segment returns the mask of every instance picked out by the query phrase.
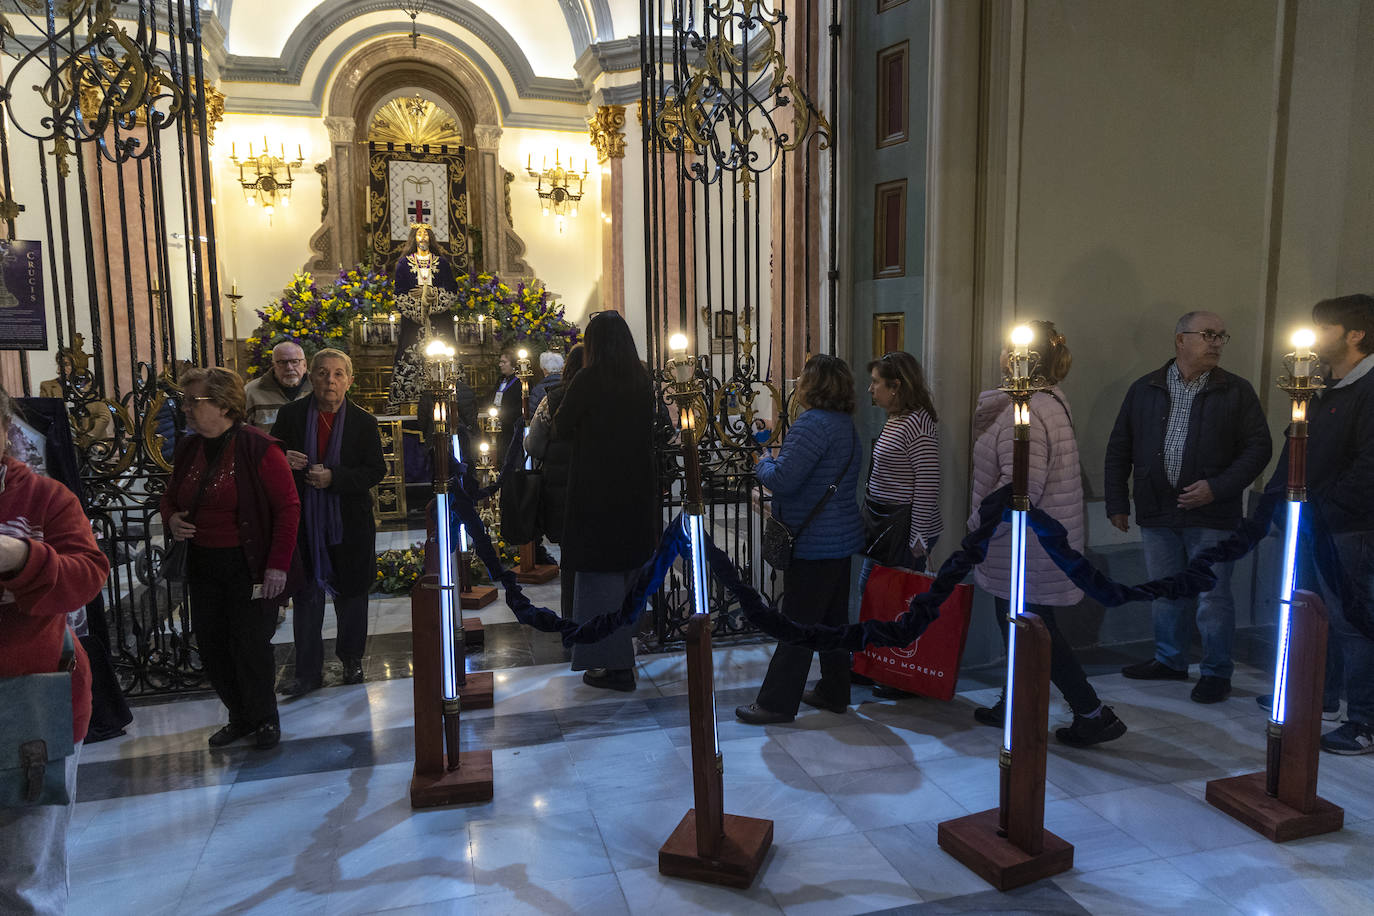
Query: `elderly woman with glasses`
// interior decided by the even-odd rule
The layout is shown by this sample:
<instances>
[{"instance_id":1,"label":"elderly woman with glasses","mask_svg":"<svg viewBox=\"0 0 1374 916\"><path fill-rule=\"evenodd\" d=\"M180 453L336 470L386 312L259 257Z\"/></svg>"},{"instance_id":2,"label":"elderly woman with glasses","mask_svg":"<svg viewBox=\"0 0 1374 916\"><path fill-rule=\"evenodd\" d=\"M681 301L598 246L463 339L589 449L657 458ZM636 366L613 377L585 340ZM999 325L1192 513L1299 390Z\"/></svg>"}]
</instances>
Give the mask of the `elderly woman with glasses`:
<instances>
[{"instance_id":1,"label":"elderly woman with glasses","mask_svg":"<svg viewBox=\"0 0 1374 916\"><path fill-rule=\"evenodd\" d=\"M181 439L175 451L172 476L160 505L164 523L173 538L189 541L187 573L192 625L208 680L228 710L229 722L209 737L210 747L223 747L252 734L258 749L274 748L281 736L274 690L275 662L271 639L277 624L277 608L290 595L291 580L300 581L299 565L294 556L300 504L283 447L270 436L245 423L245 396L242 382L234 372L214 367L188 371L182 378L182 407L192 434Z\"/></svg>"}]
</instances>

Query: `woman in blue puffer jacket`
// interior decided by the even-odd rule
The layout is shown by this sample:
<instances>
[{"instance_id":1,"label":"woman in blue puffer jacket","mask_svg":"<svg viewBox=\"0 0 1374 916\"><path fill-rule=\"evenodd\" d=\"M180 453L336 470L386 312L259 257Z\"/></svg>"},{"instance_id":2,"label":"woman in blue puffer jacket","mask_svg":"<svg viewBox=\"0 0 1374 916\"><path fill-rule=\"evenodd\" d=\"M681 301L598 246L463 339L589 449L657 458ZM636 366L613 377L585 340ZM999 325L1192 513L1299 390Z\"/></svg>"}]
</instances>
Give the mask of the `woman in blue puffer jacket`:
<instances>
[{"instance_id":1,"label":"woman in blue puffer jacket","mask_svg":"<svg viewBox=\"0 0 1374 916\"><path fill-rule=\"evenodd\" d=\"M785 574L781 611L801 624L847 625L852 555L863 548L863 530L857 498L862 453L853 418L855 407L855 382L849 366L835 356L817 355L807 361L794 393L803 411L789 429L779 455L762 457L756 469L759 482L773 493L772 511L792 532L797 532L818 504L825 502L796 540L793 562ZM804 690L813 652L809 649L780 644L776 649L755 703L736 708L737 718L751 725L792 721L801 702L842 714L849 704L850 654L842 649L820 653L821 677L814 690Z\"/></svg>"}]
</instances>

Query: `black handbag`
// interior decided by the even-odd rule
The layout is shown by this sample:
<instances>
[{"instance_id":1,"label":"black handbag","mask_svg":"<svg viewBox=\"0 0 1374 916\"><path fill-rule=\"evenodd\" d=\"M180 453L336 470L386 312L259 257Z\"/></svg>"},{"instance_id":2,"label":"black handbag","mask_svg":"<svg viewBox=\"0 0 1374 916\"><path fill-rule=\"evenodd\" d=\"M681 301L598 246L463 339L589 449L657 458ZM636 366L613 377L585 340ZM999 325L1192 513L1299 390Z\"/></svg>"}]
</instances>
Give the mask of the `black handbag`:
<instances>
[{"instance_id":1,"label":"black handbag","mask_svg":"<svg viewBox=\"0 0 1374 916\"><path fill-rule=\"evenodd\" d=\"M43 806L65 806L71 801L66 784L66 758L74 753L72 698L72 672L75 662L75 649L70 628L64 628L64 640L59 671L0 679L0 808Z\"/></svg>"},{"instance_id":2,"label":"black handbag","mask_svg":"<svg viewBox=\"0 0 1374 916\"><path fill-rule=\"evenodd\" d=\"M534 541L539 534L542 488L542 475L540 470L521 469L507 471L502 477L500 485L500 527L502 535L508 544L522 545Z\"/></svg>"},{"instance_id":3,"label":"black handbag","mask_svg":"<svg viewBox=\"0 0 1374 916\"><path fill-rule=\"evenodd\" d=\"M836 491L840 483L852 464L854 449L852 440L849 459L844 467L827 489L818 502L795 532L771 513L765 518L761 550L763 560L778 571L786 571L793 562L796 542Z\"/></svg>"},{"instance_id":4,"label":"black handbag","mask_svg":"<svg viewBox=\"0 0 1374 916\"><path fill-rule=\"evenodd\" d=\"M864 556L881 566L894 567L910 567L913 555L909 547L911 523L911 508L909 503L895 504L883 504L866 495L861 511L865 532L865 543Z\"/></svg>"},{"instance_id":5,"label":"black handbag","mask_svg":"<svg viewBox=\"0 0 1374 916\"><path fill-rule=\"evenodd\" d=\"M173 538L165 543L158 569L158 577L164 579L170 583L185 583L188 573L189 541ZM209 482L223 457L224 453L233 446L233 434L231 431L212 467L208 465L186 516L188 523L192 523Z\"/></svg>"}]
</instances>

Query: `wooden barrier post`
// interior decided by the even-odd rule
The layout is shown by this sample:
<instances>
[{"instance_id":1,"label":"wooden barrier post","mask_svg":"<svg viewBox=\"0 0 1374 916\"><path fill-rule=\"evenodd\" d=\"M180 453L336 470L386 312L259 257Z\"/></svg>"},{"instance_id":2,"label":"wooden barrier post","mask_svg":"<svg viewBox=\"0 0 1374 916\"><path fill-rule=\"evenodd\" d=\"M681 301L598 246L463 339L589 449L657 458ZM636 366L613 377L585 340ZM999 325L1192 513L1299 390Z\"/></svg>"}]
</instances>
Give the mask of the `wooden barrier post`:
<instances>
[{"instance_id":1,"label":"wooden barrier post","mask_svg":"<svg viewBox=\"0 0 1374 916\"><path fill-rule=\"evenodd\" d=\"M1043 827L1050 676L1050 636L1041 618L1026 612L1016 620L1019 631L1014 662L1015 692L1008 698L1012 705L1012 749L1001 751L1001 789L999 807L938 824L937 845L1002 892L1072 869L1074 846Z\"/></svg>"},{"instance_id":2,"label":"wooden barrier post","mask_svg":"<svg viewBox=\"0 0 1374 916\"><path fill-rule=\"evenodd\" d=\"M1297 591L1292 602L1285 716L1283 724L1269 723L1269 739L1272 752L1268 754L1264 771L1208 781L1205 797L1208 802L1276 843L1335 831L1343 828L1343 809L1317 795L1322 701L1328 633L1328 615L1318 595L1305 591ZM1277 788L1272 796L1267 789L1271 785Z\"/></svg>"}]
</instances>

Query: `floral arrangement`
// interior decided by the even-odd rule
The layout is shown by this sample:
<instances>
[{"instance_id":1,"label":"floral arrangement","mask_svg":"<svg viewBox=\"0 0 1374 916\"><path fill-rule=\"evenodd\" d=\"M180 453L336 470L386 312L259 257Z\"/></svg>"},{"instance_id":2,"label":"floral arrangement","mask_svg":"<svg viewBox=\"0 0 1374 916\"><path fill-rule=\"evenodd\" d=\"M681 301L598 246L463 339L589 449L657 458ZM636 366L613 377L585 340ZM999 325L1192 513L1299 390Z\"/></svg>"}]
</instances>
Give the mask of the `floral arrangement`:
<instances>
[{"instance_id":1,"label":"floral arrangement","mask_svg":"<svg viewBox=\"0 0 1374 916\"><path fill-rule=\"evenodd\" d=\"M320 290L310 272L296 273L283 291L282 296L256 312L262 323L247 341L248 376L254 377L270 370L272 348L282 342L293 340L301 344L308 357L320 348L331 347L347 350L349 329L355 318L390 312L394 307L394 284L386 274L361 265L340 272L335 284Z\"/></svg>"},{"instance_id":2,"label":"floral arrangement","mask_svg":"<svg viewBox=\"0 0 1374 916\"><path fill-rule=\"evenodd\" d=\"M333 290L334 297L352 310L355 315L376 316L387 316L395 310L395 291L393 279L386 273L365 265L358 265L347 270L341 270Z\"/></svg>"},{"instance_id":3,"label":"floral arrangement","mask_svg":"<svg viewBox=\"0 0 1374 916\"><path fill-rule=\"evenodd\" d=\"M500 558L503 567L508 569L518 566L520 559L519 555L520 545L508 543L504 539L498 529L490 532L493 544ZM476 556L475 551L471 556L471 575L474 581L491 582L491 578L482 562Z\"/></svg>"},{"instance_id":4,"label":"floral arrangement","mask_svg":"<svg viewBox=\"0 0 1374 916\"><path fill-rule=\"evenodd\" d=\"M581 339L579 329L565 319L563 307L557 305L542 284L535 282L528 285L520 283L513 289L493 275L484 273L474 276L458 277L458 317L467 319L484 318L493 321L494 339L499 347L526 341L541 350L554 349L567 350Z\"/></svg>"},{"instance_id":5,"label":"floral arrangement","mask_svg":"<svg viewBox=\"0 0 1374 916\"><path fill-rule=\"evenodd\" d=\"M385 550L377 554L377 573L374 591L387 594L408 593L418 580L423 569L424 555L424 542L417 542L409 548Z\"/></svg>"}]
</instances>

